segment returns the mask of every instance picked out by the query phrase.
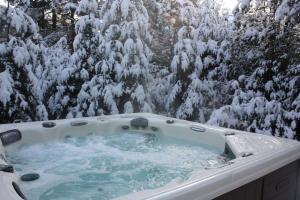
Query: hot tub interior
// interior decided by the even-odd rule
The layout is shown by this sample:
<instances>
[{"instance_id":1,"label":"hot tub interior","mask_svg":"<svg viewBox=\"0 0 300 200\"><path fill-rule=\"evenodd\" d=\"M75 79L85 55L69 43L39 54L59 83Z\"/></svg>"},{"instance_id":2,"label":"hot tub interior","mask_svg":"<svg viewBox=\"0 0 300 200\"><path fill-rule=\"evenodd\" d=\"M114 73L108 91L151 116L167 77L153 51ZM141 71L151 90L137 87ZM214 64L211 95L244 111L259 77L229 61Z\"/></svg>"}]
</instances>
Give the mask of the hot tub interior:
<instances>
[{"instance_id":1,"label":"hot tub interior","mask_svg":"<svg viewBox=\"0 0 300 200\"><path fill-rule=\"evenodd\" d=\"M179 182L187 180L193 172L200 170L205 170L224 166L227 162L233 158L231 154L226 154L218 148L211 145L196 141L186 140L184 138L172 137L172 134L165 134L161 132L154 133L149 131L137 131L126 130L108 134L95 131L83 134L68 132L64 132L62 139L51 140L47 140L30 144L21 145L14 149L7 151L7 158L10 164L14 166L19 175L30 173L36 173L40 174L40 179L32 182L20 182L20 186L25 194L30 200L71 199L79 199L102 200L111 199L143 190L159 188L175 181Z\"/></svg>"},{"instance_id":2,"label":"hot tub interior","mask_svg":"<svg viewBox=\"0 0 300 200\"><path fill-rule=\"evenodd\" d=\"M0 130L0 199L11 200L20 200L22 190L29 200L42 199L40 200L55 199L61 200L70 199L107 199L130 200L134 199L169 200L180 200L184 199L195 200L227 199L232 200L246 199L251 200L274 200L274 195L278 196L277 200L292 200L296 197L300 198L300 144L295 141L221 128L155 115L153 114L134 114L62 120L47 122L37 122L1 125ZM36 181L22 182L21 178L28 180L38 177ZM33 173L34 176L21 177Z\"/></svg>"}]
</instances>

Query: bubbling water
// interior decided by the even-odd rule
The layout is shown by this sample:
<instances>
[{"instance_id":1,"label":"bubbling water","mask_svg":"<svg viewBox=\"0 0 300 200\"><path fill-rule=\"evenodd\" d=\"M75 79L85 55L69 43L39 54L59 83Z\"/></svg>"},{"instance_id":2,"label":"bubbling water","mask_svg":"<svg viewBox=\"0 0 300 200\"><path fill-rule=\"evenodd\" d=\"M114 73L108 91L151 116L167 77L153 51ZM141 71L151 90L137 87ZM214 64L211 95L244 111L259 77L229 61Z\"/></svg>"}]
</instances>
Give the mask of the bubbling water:
<instances>
[{"instance_id":1,"label":"bubbling water","mask_svg":"<svg viewBox=\"0 0 300 200\"><path fill-rule=\"evenodd\" d=\"M134 192L162 187L169 183L174 179L187 180L193 171L199 170L224 164L228 159L215 149L210 147L167 137L159 137L153 134L131 133L118 133L107 135L98 135L94 134L84 137L66 137L64 140L51 142L24 147L17 151L8 153L8 160L15 166L16 170L20 175L33 172L39 173L42 177L38 180L33 182L21 182L21 187L29 200L67 200L71 199L82 200L106 200L118 197Z\"/></svg>"}]
</instances>

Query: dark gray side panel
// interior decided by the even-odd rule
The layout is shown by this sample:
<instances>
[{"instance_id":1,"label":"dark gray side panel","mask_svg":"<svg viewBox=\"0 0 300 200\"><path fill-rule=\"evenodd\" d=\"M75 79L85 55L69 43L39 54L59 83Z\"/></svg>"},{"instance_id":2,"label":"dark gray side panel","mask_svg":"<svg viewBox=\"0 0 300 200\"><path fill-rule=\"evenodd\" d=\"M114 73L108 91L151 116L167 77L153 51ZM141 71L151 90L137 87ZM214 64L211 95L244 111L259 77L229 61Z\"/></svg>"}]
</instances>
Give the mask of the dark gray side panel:
<instances>
[{"instance_id":1,"label":"dark gray side panel","mask_svg":"<svg viewBox=\"0 0 300 200\"><path fill-rule=\"evenodd\" d=\"M298 167L298 163L300 162L294 162L280 169L275 171L268 175L264 177L264 185L263 196L263 200L292 200L296 199L297 183Z\"/></svg>"},{"instance_id":2,"label":"dark gray side panel","mask_svg":"<svg viewBox=\"0 0 300 200\"><path fill-rule=\"evenodd\" d=\"M263 177L248 184L234 190L213 200L300 200L300 161L296 161Z\"/></svg>"},{"instance_id":3,"label":"dark gray side panel","mask_svg":"<svg viewBox=\"0 0 300 200\"><path fill-rule=\"evenodd\" d=\"M298 163L298 175L297 179L298 177L297 184L297 191L296 200L300 200L300 160Z\"/></svg>"},{"instance_id":4,"label":"dark gray side panel","mask_svg":"<svg viewBox=\"0 0 300 200\"><path fill-rule=\"evenodd\" d=\"M222 196L215 199L216 200L260 200L262 195L262 183L263 185L262 179L259 179L257 180L230 192Z\"/></svg>"}]
</instances>

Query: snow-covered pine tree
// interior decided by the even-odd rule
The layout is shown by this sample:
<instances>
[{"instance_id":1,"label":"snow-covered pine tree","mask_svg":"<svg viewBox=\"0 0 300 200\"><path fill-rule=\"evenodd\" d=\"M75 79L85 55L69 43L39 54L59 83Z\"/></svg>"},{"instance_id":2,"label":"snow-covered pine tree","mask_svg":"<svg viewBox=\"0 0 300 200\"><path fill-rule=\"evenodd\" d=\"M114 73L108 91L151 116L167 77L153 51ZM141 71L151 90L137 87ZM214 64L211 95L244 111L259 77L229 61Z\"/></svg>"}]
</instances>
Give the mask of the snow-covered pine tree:
<instances>
[{"instance_id":1,"label":"snow-covered pine tree","mask_svg":"<svg viewBox=\"0 0 300 200\"><path fill-rule=\"evenodd\" d=\"M300 83L300 28L300 1L284 0L277 9L275 15L275 19L281 22L281 28L286 34L283 35L283 40L282 44L285 53L284 56L288 55L289 63L287 73L283 72L282 81L283 86L287 94L287 99L284 103L287 111L288 109L288 114L285 114L285 119L289 127L290 124L292 130L294 134L294 139L300 140Z\"/></svg>"},{"instance_id":2,"label":"snow-covered pine tree","mask_svg":"<svg viewBox=\"0 0 300 200\"><path fill-rule=\"evenodd\" d=\"M37 78L40 80L40 84L42 88L43 94L43 102L46 107L48 111L48 119L63 119L67 116L71 102L70 101L70 97L73 93L73 89L71 81L71 76L74 72L75 68L73 64L70 59L71 55L68 49L68 44L66 38L61 38L54 46L50 47L45 47L41 48L42 52L43 65L38 66L36 74Z\"/></svg>"},{"instance_id":3,"label":"snow-covered pine tree","mask_svg":"<svg viewBox=\"0 0 300 200\"><path fill-rule=\"evenodd\" d=\"M40 97L39 88L33 70L34 67L38 61L39 53L39 47L33 43L32 39L37 38L38 27L28 15L24 13L22 7L15 3L13 8L8 1L8 5L5 10L0 10L2 19L5 23L3 27L7 33L7 42L1 43L0 46L0 53L1 57L0 62L1 69L0 88L1 93L0 98L0 104L1 122L11 122L15 119L30 120L39 120L47 118L47 113L45 107L42 103Z\"/></svg>"},{"instance_id":4,"label":"snow-covered pine tree","mask_svg":"<svg viewBox=\"0 0 300 200\"><path fill-rule=\"evenodd\" d=\"M70 50L73 52L73 42L76 36L75 28L75 24L76 20L75 18L76 10L78 6L79 0L72 0L67 2L64 6L64 14L68 17L69 21L70 19L69 30L67 34L68 35L67 37Z\"/></svg>"},{"instance_id":5,"label":"snow-covered pine tree","mask_svg":"<svg viewBox=\"0 0 300 200\"><path fill-rule=\"evenodd\" d=\"M233 33L232 24L228 18L231 15L222 8L222 1L218 0L202 0L198 2L198 17L199 19L198 26L193 36L197 46L199 62L202 59L203 69L199 69L198 76L199 80L202 81L201 85L207 85L208 91L200 89L199 91L203 96L203 102L202 109L204 112L204 118L205 122L208 120L213 110L219 107L229 100L228 91L229 90L227 82L228 74L228 69L231 63L230 40Z\"/></svg>"},{"instance_id":6,"label":"snow-covered pine tree","mask_svg":"<svg viewBox=\"0 0 300 200\"><path fill-rule=\"evenodd\" d=\"M110 102L118 106L118 111L122 113L141 112L149 112L152 110L150 100L148 93L147 82L149 78L149 63L152 54L147 45L151 38L148 30L149 22L148 14L143 4L142 0L109 0L104 2L101 11L101 18L103 21L102 33L105 38L105 47L104 45L105 58L102 63L106 65L108 70L112 70L113 80L119 84L105 89L105 100L107 105Z\"/></svg>"},{"instance_id":7,"label":"snow-covered pine tree","mask_svg":"<svg viewBox=\"0 0 300 200\"><path fill-rule=\"evenodd\" d=\"M175 45L174 56L171 65L171 74L169 79L172 87L170 92L168 96L166 107L170 115L180 118L188 119L197 118L196 115L199 113L194 113L193 103L191 101L188 106L186 100L190 100L187 95L188 88L192 81L194 77L190 77L194 72L197 67L195 64L196 62L197 50L194 43L192 34L195 30L197 26L196 17L197 12L195 8L191 2L190 4L183 7L180 11L180 18L183 24L183 26L179 29L178 34L178 41Z\"/></svg>"},{"instance_id":8,"label":"snow-covered pine tree","mask_svg":"<svg viewBox=\"0 0 300 200\"><path fill-rule=\"evenodd\" d=\"M93 116L98 114L101 105L99 105L98 100L101 95L100 84L104 84L102 78L98 76L100 70L97 64L99 62L100 58L99 46L101 45L102 39L100 32L101 21L99 19L97 15L98 8L98 4L96 0L81 0L77 8L76 12L79 18L75 26L76 30L76 36L73 44L74 48L74 52L72 56L72 61L76 67L75 71L68 82L69 84L68 88L70 92L64 91L69 94L69 106L70 108L68 117Z\"/></svg>"},{"instance_id":9,"label":"snow-covered pine tree","mask_svg":"<svg viewBox=\"0 0 300 200\"><path fill-rule=\"evenodd\" d=\"M169 66L171 62L173 53L173 48L176 41L177 32L181 24L179 18L179 12L181 5L177 1L163 0L161 1L151 0L145 2L145 6L148 10L150 23L150 28L153 38L150 47L153 52L153 61L159 66Z\"/></svg>"},{"instance_id":10,"label":"snow-covered pine tree","mask_svg":"<svg viewBox=\"0 0 300 200\"><path fill-rule=\"evenodd\" d=\"M216 68L219 67L225 56L224 50L227 25L225 19L220 14L221 8L217 1L213 1L203 0L198 5L192 2L185 3L181 11L181 18L183 25L178 33L178 41L175 46L174 55L171 66L172 75L168 78L171 82L172 88L167 101L167 109L170 115L185 119L206 122L217 103L217 95L215 89L215 83L214 79L216 74Z\"/></svg>"},{"instance_id":11,"label":"snow-covered pine tree","mask_svg":"<svg viewBox=\"0 0 300 200\"><path fill-rule=\"evenodd\" d=\"M160 1L154 0L144 2L148 11L150 22L150 31L153 37L151 42L150 47L153 53L153 57L150 64L150 71L152 80L149 81L150 94L154 109L153 112L164 114L166 113L165 102L166 104L166 96L168 95L170 87L170 81L168 80L170 72L169 67L172 61L173 53L174 46L177 40L177 32L181 25L179 17L179 12L182 5L176 0L162 0Z\"/></svg>"},{"instance_id":12,"label":"snow-covered pine tree","mask_svg":"<svg viewBox=\"0 0 300 200\"><path fill-rule=\"evenodd\" d=\"M299 4L291 4L286 4L289 0L285 1L271 2L260 0L262 1L250 1L244 5L245 1L241 1L240 6L241 11L238 13L237 26L239 33L233 47L233 51L241 53L236 58L236 63L233 63L233 79L239 77L237 82L233 83L236 90L232 104L224 107L214 112L209 123L256 132L292 138L296 136L295 132L299 123L299 101L296 100L299 95L299 78L299 71L298 66L300 62L299 57L299 45L300 41L297 29L297 15L299 18ZM243 69L239 69L242 65ZM288 7L283 5L289 5Z\"/></svg>"}]
</instances>

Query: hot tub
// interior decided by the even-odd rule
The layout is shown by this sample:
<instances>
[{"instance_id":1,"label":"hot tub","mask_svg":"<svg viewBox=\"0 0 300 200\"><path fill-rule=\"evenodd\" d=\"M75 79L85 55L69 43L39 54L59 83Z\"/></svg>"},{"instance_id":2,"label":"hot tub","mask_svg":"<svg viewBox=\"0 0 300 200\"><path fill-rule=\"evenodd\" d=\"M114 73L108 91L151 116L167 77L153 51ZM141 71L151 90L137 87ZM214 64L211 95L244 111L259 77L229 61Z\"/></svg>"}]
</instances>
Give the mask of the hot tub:
<instances>
[{"instance_id":1,"label":"hot tub","mask_svg":"<svg viewBox=\"0 0 300 200\"><path fill-rule=\"evenodd\" d=\"M38 185L47 185L48 176L42 174L39 180L24 183L19 179L23 172L40 172L36 165L31 169L29 160L15 161L16 155L22 155L33 160L39 155L44 155L48 165L57 162L58 168L60 160L66 151L75 152L73 156L83 153L99 160L98 164L109 161L111 163L111 159L104 156L110 154L124 156L124 152L129 154L131 161L137 155L143 155L155 163L157 154L164 141L174 141L178 143L185 141L180 146L180 151L168 142L167 147L168 151L163 150L159 162L170 164L173 158L177 156L180 162L174 161L174 166L170 166L172 173L156 167L148 167L149 163L143 163L144 168L149 170L133 177L143 181L147 175L147 181L152 180L151 187L147 185L136 189L126 190L126 186L137 185L141 182L131 182L131 179L121 179L129 181L121 187L120 191L127 190L120 195L114 195L114 191L108 186L101 185L101 181L92 177L94 185L75 185L76 192L85 191L97 184L97 194L93 190L94 199L110 199L101 195L108 192L116 200L216 200L257 200L291 200L300 199L300 144L296 141L221 128L150 114L123 114L125 115L105 116L88 118L63 120L47 122L38 122L0 125L0 200L15 200L26 199L27 194L22 193L23 189L34 188ZM67 141L67 145L71 141L72 147L78 147L78 140L74 144L72 138L83 138L81 137L91 138L94 143L87 148L97 147L95 152L85 151L76 152L66 148L56 152L56 160L52 161L50 153L42 150L52 142ZM148 142L152 148L153 144L158 145L153 149L140 149L136 150L135 143L131 144L130 140ZM61 199L58 194L54 194L56 190L52 190L45 196L37 196L36 199ZM114 147L105 153L100 147L105 143L114 146L121 142L123 146L116 151ZM114 181L117 186L118 180L134 168L138 168L140 164L127 167ZM160 185L155 182L159 176L164 176L164 181ZM71 199L89 199L75 194ZM198 162L198 154L207 160ZM64 168L72 169L73 165L69 163ZM65 186L59 185L57 189L64 190ZM125 134L130 134L126 139L121 137ZM51 184L56 183L51 176ZM219 161L210 160L211 156ZM22 164L26 166L26 170L22 169ZM189 168L191 164L197 166ZM109 176L111 172L104 172ZM187 165L186 169L181 165ZM137 150L139 154L134 154ZM77 162L81 162L79 157ZM104 179L102 175L99 179Z\"/></svg>"}]
</instances>

